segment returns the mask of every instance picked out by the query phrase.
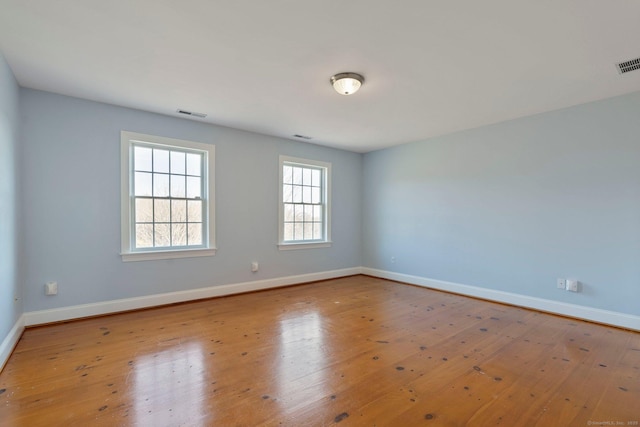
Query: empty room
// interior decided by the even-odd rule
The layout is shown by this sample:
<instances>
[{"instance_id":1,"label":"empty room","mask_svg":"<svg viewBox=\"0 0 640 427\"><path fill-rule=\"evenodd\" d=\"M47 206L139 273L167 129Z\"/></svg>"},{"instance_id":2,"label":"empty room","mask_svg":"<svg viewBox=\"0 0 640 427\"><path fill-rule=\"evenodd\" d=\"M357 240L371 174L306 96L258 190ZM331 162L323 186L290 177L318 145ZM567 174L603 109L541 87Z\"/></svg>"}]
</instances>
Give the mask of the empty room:
<instances>
[{"instance_id":1,"label":"empty room","mask_svg":"<svg viewBox=\"0 0 640 427\"><path fill-rule=\"evenodd\" d=\"M633 1L560 0L555 2L473 1L188 1L0 0L0 426L640 426L640 25L640 3Z\"/></svg>"}]
</instances>

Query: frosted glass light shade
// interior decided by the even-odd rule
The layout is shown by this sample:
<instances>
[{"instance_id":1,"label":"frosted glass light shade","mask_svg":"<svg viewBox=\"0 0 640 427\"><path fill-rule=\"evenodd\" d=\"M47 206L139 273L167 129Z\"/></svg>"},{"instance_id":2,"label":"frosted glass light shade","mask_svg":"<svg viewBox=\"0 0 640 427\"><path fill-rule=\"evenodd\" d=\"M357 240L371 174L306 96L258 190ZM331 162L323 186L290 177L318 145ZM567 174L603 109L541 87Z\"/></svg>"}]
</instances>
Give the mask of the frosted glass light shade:
<instances>
[{"instance_id":1,"label":"frosted glass light shade","mask_svg":"<svg viewBox=\"0 0 640 427\"><path fill-rule=\"evenodd\" d=\"M331 77L330 81L336 91L337 92L342 95L350 95L358 91L364 81L364 77L362 75L355 73L340 73Z\"/></svg>"}]
</instances>

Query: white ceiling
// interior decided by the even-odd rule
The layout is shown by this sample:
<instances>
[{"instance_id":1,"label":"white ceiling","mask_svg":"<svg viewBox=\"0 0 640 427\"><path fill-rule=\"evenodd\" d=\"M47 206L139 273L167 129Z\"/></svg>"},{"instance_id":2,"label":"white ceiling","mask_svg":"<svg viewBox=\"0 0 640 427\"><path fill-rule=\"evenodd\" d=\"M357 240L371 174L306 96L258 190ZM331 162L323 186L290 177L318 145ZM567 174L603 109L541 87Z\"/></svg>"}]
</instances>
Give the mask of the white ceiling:
<instances>
[{"instance_id":1,"label":"white ceiling","mask_svg":"<svg viewBox=\"0 0 640 427\"><path fill-rule=\"evenodd\" d=\"M207 114L207 122L293 139L293 134L309 135L314 143L363 152L610 97L640 90L640 70L619 76L615 63L640 56L640 1L634 0L276 0L0 0L0 48L21 86L176 116L178 108ZM335 94L329 82L330 75L347 71L362 73L367 81L358 93L348 97Z\"/></svg>"}]
</instances>

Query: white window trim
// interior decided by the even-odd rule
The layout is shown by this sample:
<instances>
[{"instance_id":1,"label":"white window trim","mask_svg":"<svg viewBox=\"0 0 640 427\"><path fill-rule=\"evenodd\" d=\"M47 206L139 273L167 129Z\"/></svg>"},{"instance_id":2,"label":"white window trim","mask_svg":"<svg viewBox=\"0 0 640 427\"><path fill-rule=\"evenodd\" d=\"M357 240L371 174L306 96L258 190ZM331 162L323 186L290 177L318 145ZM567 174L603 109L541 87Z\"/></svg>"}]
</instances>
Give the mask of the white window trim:
<instances>
[{"instance_id":1,"label":"white window trim","mask_svg":"<svg viewBox=\"0 0 640 427\"><path fill-rule=\"evenodd\" d=\"M332 246L331 235L331 163L314 160L279 155L279 180L278 184L279 192L279 227L278 246L279 250L296 250L303 249L324 248ZM315 166L325 168L326 172L324 175L324 192L323 196L325 203L325 221L324 225L325 229L325 241L297 242L284 242L284 214L283 191L283 167L284 163L294 163L303 166Z\"/></svg>"},{"instance_id":2,"label":"white window trim","mask_svg":"<svg viewBox=\"0 0 640 427\"><path fill-rule=\"evenodd\" d=\"M215 237L215 145L143 134L126 131L121 131L121 256L123 262L169 259L212 256L216 254ZM132 221L132 183L131 176L133 156L131 155L132 149L132 141L160 144L166 146L199 150L205 152L206 156L205 164L207 179L203 187L203 200L207 201L204 214L206 218L205 248L183 249L164 249L152 248L141 250L133 250Z\"/></svg>"}]
</instances>

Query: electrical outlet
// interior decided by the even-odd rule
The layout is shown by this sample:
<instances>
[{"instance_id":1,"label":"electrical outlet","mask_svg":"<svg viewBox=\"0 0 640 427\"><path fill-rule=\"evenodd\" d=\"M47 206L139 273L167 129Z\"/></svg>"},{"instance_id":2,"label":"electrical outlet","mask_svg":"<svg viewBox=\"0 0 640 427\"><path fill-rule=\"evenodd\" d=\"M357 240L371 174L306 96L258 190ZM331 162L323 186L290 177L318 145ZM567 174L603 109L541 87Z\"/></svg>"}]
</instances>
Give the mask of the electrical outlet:
<instances>
[{"instance_id":1,"label":"electrical outlet","mask_svg":"<svg viewBox=\"0 0 640 427\"><path fill-rule=\"evenodd\" d=\"M58 293L58 286L57 282L53 281L51 282L47 282L45 285L45 295L57 295Z\"/></svg>"},{"instance_id":2,"label":"electrical outlet","mask_svg":"<svg viewBox=\"0 0 640 427\"><path fill-rule=\"evenodd\" d=\"M257 262L252 262L251 265L251 271L253 272L257 272L259 269L259 263Z\"/></svg>"},{"instance_id":3,"label":"electrical outlet","mask_svg":"<svg viewBox=\"0 0 640 427\"><path fill-rule=\"evenodd\" d=\"M575 292L579 292L579 281L577 280L568 279L566 282L566 290L568 291Z\"/></svg>"},{"instance_id":4,"label":"electrical outlet","mask_svg":"<svg viewBox=\"0 0 640 427\"><path fill-rule=\"evenodd\" d=\"M557 281L557 288L560 289L565 290L566 288L566 280L561 278L558 278Z\"/></svg>"},{"instance_id":5,"label":"electrical outlet","mask_svg":"<svg viewBox=\"0 0 640 427\"><path fill-rule=\"evenodd\" d=\"M391 262L391 263L395 263L396 262L396 258L397 257L393 256L390 258Z\"/></svg>"}]
</instances>

